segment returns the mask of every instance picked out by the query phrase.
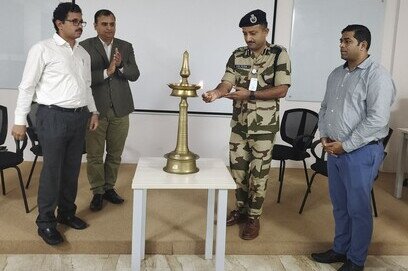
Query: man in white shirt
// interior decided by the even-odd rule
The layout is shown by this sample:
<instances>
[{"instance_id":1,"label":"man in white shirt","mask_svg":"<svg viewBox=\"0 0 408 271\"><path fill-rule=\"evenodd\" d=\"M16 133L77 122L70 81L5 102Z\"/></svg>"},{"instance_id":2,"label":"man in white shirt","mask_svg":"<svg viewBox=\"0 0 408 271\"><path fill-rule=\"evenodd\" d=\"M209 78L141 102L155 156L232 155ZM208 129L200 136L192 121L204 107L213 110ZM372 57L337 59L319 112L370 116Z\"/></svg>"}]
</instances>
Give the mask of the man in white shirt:
<instances>
[{"instance_id":1,"label":"man in white shirt","mask_svg":"<svg viewBox=\"0 0 408 271\"><path fill-rule=\"evenodd\" d=\"M86 51L75 41L82 35L82 29L86 24L82 19L82 12L78 5L70 3L60 3L54 11L53 16L53 21L56 32L52 38L37 43L30 49L21 83L15 113L15 124L12 130L14 138L20 140L25 137L26 129L26 117L29 112L32 101L38 102L38 106L36 127L43 154L43 166L40 178L38 194L38 206L39 214L36 221L38 228L38 233L48 245L56 245L63 242L63 238L56 228L57 222L75 229L83 229L88 226L84 221L75 216L76 207L75 202L77 191L77 187L86 130L90 118L89 130L95 130L98 125L98 116L90 87L91 81L90 58ZM56 218L55 211L58 206Z\"/></svg>"}]
</instances>

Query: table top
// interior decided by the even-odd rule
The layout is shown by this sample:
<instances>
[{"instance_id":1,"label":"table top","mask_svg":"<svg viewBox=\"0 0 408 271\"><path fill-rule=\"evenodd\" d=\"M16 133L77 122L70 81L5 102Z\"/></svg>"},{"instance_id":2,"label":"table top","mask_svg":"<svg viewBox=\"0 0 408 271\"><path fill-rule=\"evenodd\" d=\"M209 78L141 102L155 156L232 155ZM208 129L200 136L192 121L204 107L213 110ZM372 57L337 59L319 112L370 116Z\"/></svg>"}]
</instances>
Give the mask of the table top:
<instances>
[{"instance_id":1,"label":"table top","mask_svg":"<svg viewBox=\"0 0 408 271\"><path fill-rule=\"evenodd\" d=\"M158 157L141 157L138 162L135 174L132 183L132 189L236 189L236 185L223 161L220 159L208 158L199 158L197 161L198 172L191 174L173 174L165 172L163 168L166 164L166 159Z\"/></svg>"}]
</instances>

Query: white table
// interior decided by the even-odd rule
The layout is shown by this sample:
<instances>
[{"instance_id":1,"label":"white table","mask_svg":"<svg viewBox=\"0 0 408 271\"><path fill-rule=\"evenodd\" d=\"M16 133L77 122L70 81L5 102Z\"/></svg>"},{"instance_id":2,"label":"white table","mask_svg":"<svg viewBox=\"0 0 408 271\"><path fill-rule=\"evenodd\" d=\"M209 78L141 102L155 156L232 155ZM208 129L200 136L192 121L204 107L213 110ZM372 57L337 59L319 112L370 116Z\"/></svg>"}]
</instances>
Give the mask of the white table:
<instances>
[{"instance_id":1,"label":"white table","mask_svg":"<svg viewBox=\"0 0 408 271\"><path fill-rule=\"evenodd\" d=\"M398 128L399 136L398 157L397 168L396 173L395 190L394 195L397 199L402 197L402 191L405 172L405 169L407 161L406 159L407 153L408 132L408 128Z\"/></svg>"},{"instance_id":2,"label":"white table","mask_svg":"<svg viewBox=\"0 0 408 271\"><path fill-rule=\"evenodd\" d=\"M141 260L145 257L145 237L146 207L147 189L204 189L208 190L207 214L207 221L205 247L205 259L211 259L213 252L213 234L214 222L215 200L215 190L218 190L217 213L216 244L216 255L215 270L218 271L224 270L226 229L227 197L228 189L235 189L236 185L231 176L223 161L219 159L211 159L201 158L196 161L200 172L184 175L167 173L162 169L166 164L165 158L143 157L139 159L132 184L133 194L133 211L132 234L132 254L131 263L132 271L140 271Z\"/></svg>"}]
</instances>

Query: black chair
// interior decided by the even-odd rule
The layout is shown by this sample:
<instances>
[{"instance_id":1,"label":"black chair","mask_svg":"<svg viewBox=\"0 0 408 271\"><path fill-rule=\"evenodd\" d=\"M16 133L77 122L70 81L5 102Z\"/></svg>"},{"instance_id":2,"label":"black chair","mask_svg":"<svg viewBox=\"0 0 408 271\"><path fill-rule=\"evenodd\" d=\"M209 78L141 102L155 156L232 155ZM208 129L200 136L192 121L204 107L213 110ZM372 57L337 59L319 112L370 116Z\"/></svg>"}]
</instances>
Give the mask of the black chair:
<instances>
[{"instance_id":1,"label":"black chair","mask_svg":"<svg viewBox=\"0 0 408 271\"><path fill-rule=\"evenodd\" d=\"M16 152L12 152L8 151L6 147L1 145L4 144L7 134L8 123L8 119L7 108L0 105L0 143L1 148L0 155L0 171L3 196L6 194L5 182L3 170L14 167L17 171L20 186L22 193L26 213L29 213L29 210L23 182L21 172L18 166L20 164L24 161L23 156L23 152L27 144L27 139L23 140L22 146L20 146L20 141L16 141Z\"/></svg>"},{"instance_id":2,"label":"black chair","mask_svg":"<svg viewBox=\"0 0 408 271\"><path fill-rule=\"evenodd\" d=\"M327 155L322 146L320 140L316 140L312 145L311 150L312 154L316 159L315 163L311 164L311 168L314 172L312 176L304 196L301 207L300 206L299 215L303 212L304 207L309 194L311 191L311 187L313 183L314 179L317 174L320 174L327 177L328 176L327 165ZM378 215L375 198L374 191L372 187L371 194L373 209L375 217L378 217ZM393 132L393 129L389 128L388 135L384 138L383 143L385 149ZM318 146L321 148L321 154L317 156L316 150ZM388 153L384 152L383 161ZM378 173L375 179L375 181L378 177Z\"/></svg>"},{"instance_id":3,"label":"black chair","mask_svg":"<svg viewBox=\"0 0 408 271\"><path fill-rule=\"evenodd\" d=\"M32 103L30 112L27 116L27 121L28 125L27 129L27 133L32 145L33 146L29 149L35 156L30 172L25 188L28 189L34 170L38 157L43 155L42 153L42 149L38 139L36 128L35 123L36 125L36 113L38 108L38 104L36 103Z\"/></svg>"},{"instance_id":4,"label":"black chair","mask_svg":"<svg viewBox=\"0 0 408 271\"><path fill-rule=\"evenodd\" d=\"M303 161L304 170L306 178L307 185L309 185L309 181L305 159L311 156L307 151L311 146L318 124L318 115L316 112L302 108L298 108L285 111L281 121L280 133L282 140L290 144L290 146L277 144L273 146L272 157L273 160L280 160L279 177L280 187L277 202L279 203L280 201L283 185L286 160Z\"/></svg>"}]
</instances>

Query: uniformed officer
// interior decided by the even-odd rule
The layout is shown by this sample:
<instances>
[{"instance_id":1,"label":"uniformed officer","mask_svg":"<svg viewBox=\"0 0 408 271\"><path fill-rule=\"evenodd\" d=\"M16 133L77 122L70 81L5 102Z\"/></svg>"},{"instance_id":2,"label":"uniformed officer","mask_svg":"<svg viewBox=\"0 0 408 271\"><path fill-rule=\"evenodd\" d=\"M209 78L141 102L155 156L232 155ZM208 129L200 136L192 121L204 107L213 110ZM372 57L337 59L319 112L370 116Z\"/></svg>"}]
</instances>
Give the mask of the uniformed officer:
<instances>
[{"instance_id":1,"label":"uniformed officer","mask_svg":"<svg viewBox=\"0 0 408 271\"><path fill-rule=\"evenodd\" d=\"M269 30L267 26L266 13L258 9L247 13L241 20L239 25L242 29L247 46L236 49L228 60L225 73L220 83L215 89L205 92L202 96L203 100L208 103L223 97L233 99L233 113L231 123L230 152L230 165L232 175L238 187L235 192L237 209L232 211L227 218L227 226L245 223L241 238L245 240L252 240L258 236L260 228L259 218L262 212L262 206L265 198L266 188L270 167L272 150L276 133L279 129L279 98L285 97L291 82L289 57L284 47L269 44L266 40Z\"/></svg>"}]
</instances>

